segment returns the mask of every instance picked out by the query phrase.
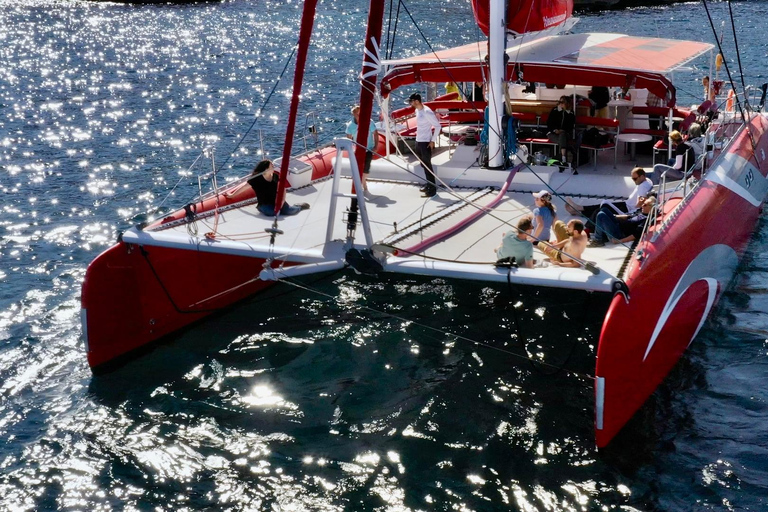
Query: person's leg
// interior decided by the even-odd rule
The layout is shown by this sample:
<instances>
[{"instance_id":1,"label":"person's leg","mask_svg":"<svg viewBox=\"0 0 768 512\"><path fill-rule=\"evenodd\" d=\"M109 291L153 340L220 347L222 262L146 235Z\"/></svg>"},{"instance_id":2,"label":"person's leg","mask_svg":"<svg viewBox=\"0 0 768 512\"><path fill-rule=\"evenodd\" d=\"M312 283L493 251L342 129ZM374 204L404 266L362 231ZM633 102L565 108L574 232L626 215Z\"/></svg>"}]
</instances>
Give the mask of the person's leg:
<instances>
[{"instance_id":1,"label":"person's leg","mask_svg":"<svg viewBox=\"0 0 768 512\"><path fill-rule=\"evenodd\" d=\"M628 213L628 205L624 202L605 202L600 205L599 210L613 215L620 214L624 214Z\"/></svg>"},{"instance_id":2,"label":"person's leg","mask_svg":"<svg viewBox=\"0 0 768 512\"><path fill-rule=\"evenodd\" d=\"M668 180L670 176L671 178L670 171L674 172L674 168L668 165L660 164L656 164L653 168L651 180L655 185L660 183L663 175L666 171Z\"/></svg>"},{"instance_id":3,"label":"person's leg","mask_svg":"<svg viewBox=\"0 0 768 512\"><path fill-rule=\"evenodd\" d=\"M436 191L436 179L433 170L431 159L432 150L429 145L429 142L418 142L420 157L425 174L426 179L428 183L428 190Z\"/></svg>"},{"instance_id":4,"label":"person's leg","mask_svg":"<svg viewBox=\"0 0 768 512\"><path fill-rule=\"evenodd\" d=\"M560 242L568 238L567 227L566 223L561 220L557 220L553 225L552 229L555 234L557 242Z\"/></svg>"},{"instance_id":5,"label":"person's leg","mask_svg":"<svg viewBox=\"0 0 768 512\"><path fill-rule=\"evenodd\" d=\"M538 247L544 254L552 260L556 260L557 259L558 251L548 245L540 244Z\"/></svg>"},{"instance_id":6,"label":"person's leg","mask_svg":"<svg viewBox=\"0 0 768 512\"><path fill-rule=\"evenodd\" d=\"M611 239L618 239L622 238L618 220L615 215L604 211L600 211L597 216L596 221L596 225L595 240L605 242Z\"/></svg>"},{"instance_id":7,"label":"person's leg","mask_svg":"<svg viewBox=\"0 0 768 512\"><path fill-rule=\"evenodd\" d=\"M257 210L261 213L266 216L272 217L276 215L275 214L274 210L275 206L273 205L263 205L259 204L261 205L257 205Z\"/></svg>"},{"instance_id":8,"label":"person's leg","mask_svg":"<svg viewBox=\"0 0 768 512\"><path fill-rule=\"evenodd\" d=\"M288 204L289 203L284 203L279 213L284 216L289 216L298 214L302 209L302 207L297 205L293 206Z\"/></svg>"},{"instance_id":9,"label":"person's leg","mask_svg":"<svg viewBox=\"0 0 768 512\"><path fill-rule=\"evenodd\" d=\"M362 182L364 191L367 191L367 185L366 180L367 176L370 172L370 168L373 156L372 151L368 150L366 153L363 172L362 178Z\"/></svg>"},{"instance_id":10,"label":"person's leg","mask_svg":"<svg viewBox=\"0 0 768 512\"><path fill-rule=\"evenodd\" d=\"M567 135L565 131L562 131L558 136L558 147L560 151L561 157L561 162L566 163L567 159Z\"/></svg>"}]
</instances>

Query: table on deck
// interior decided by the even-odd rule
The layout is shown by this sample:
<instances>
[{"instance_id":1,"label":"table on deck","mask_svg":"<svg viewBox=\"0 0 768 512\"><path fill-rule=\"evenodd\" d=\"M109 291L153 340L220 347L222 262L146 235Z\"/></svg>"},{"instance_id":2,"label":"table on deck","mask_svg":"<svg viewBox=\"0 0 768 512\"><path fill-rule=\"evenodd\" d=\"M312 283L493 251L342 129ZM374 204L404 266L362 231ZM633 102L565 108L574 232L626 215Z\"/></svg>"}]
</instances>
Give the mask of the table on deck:
<instances>
[{"instance_id":1,"label":"table on deck","mask_svg":"<svg viewBox=\"0 0 768 512\"><path fill-rule=\"evenodd\" d=\"M634 161L636 156L635 153L635 144L639 142L647 142L652 140L652 136L647 134L639 134L629 133L631 134L620 133L617 137L618 141L630 144L630 160Z\"/></svg>"}]
</instances>

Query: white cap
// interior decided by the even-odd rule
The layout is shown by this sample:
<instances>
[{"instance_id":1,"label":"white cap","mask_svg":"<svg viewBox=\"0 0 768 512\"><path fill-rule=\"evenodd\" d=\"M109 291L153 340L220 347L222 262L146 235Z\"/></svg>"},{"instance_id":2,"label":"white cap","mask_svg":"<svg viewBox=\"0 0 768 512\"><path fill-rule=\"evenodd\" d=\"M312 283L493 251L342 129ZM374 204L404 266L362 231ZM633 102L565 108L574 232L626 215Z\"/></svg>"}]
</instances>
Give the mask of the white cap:
<instances>
[{"instance_id":1,"label":"white cap","mask_svg":"<svg viewBox=\"0 0 768 512\"><path fill-rule=\"evenodd\" d=\"M533 196L538 199L541 199L546 197L547 199L551 200L551 195L549 191L547 190L542 190L537 193L532 193Z\"/></svg>"}]
</instances>

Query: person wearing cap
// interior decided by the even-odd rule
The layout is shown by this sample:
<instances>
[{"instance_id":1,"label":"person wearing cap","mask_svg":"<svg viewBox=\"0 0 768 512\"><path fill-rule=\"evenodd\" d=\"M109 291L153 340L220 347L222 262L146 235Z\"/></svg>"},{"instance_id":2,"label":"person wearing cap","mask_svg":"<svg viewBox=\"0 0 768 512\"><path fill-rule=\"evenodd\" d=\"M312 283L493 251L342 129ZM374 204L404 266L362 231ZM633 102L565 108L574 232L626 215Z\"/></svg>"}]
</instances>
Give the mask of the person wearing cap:
<instances>
[{"instance_id":1,"label":"person wearing cap","mask_svg":"<svg viewBox=\"0 0 768 512\"><path fill-rule=\"evenodd\" d=\"M542 190L532 194L535 199L535 207L533 210L534 228L533 235L534 239L533 244L537 245L539 240L547 242L550 238L550 230L556 218L556 209L551 202L551 194L546 190Z\"/></svg>"},{"instance_id":2,"label":"person wearing cap","mask_svg":"<svg viewBox=\"0 0 768 512\"><path fill-rule=\"evenodd\" d=\"M433 111L422 103L422 98L420 94L416 93L410 95L408 103L415 108L417 129L416 134L416 148L417 156L421 162L424 169L427 182L425 186L420 189L424 197L433 197L437 192L436 181L431 161L432 151L440 134L441 126L436 116Z\"/></svg>"}]
</instances>

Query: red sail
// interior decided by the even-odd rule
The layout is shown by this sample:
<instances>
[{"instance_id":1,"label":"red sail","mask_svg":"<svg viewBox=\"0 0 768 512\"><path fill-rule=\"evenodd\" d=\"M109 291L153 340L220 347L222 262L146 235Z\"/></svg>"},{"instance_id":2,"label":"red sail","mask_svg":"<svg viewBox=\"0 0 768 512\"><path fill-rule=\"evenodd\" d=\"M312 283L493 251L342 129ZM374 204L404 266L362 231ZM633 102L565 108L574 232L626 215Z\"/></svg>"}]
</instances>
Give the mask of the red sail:
<instances>
[{"instance_id":1,"label":"red sail","mask_svg":"<svg viewBox=\"0 0 768 512\"><path fill-rule=\"evenodd\" d=\"M508 30L520 34L538 31L562 24L573 14L573 0L507 0L508 5L507 22ZM472 6L475 18L482 31L487 35L489 34L489 0L472 0Z\"/></svg>"}]
</instances>

